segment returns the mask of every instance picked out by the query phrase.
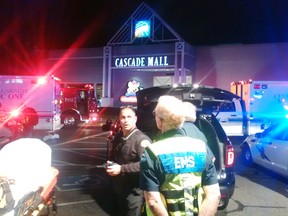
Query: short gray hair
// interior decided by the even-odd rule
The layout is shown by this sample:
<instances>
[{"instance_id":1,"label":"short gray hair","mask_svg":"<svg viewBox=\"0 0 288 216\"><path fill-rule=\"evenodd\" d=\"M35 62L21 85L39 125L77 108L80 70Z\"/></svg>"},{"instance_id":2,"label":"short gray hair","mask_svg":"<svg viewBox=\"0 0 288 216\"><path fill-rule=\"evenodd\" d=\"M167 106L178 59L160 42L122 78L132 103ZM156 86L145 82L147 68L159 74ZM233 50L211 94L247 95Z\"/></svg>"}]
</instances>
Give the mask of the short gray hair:
<instances>
[{"instance_id":1,"label":"short gray hair","mask_svg":"<svg viewBox=\"0 0 288 216\"><path fill-rule=\"evenodd\" d=\"M189 102L185 101L186 102L183 102L184 107L185 121L189 121L194 122L196 121L196 110L197 110L196 106Z\"/></svg>"},{"instance_id":2,"label":"short gray hair","mask_svg":"<svg viewBox=\"0 0 288 216\"><path fill-rule=\"evenodd\" d=\"M184 109L183 102L174 96L164 95L159 98L158 103L155 109L155 113L163 122L163 131L166 131L172 129L176 129L181 127L183 123L185 118L183 110Z\"/></svg>"}]
</instances>

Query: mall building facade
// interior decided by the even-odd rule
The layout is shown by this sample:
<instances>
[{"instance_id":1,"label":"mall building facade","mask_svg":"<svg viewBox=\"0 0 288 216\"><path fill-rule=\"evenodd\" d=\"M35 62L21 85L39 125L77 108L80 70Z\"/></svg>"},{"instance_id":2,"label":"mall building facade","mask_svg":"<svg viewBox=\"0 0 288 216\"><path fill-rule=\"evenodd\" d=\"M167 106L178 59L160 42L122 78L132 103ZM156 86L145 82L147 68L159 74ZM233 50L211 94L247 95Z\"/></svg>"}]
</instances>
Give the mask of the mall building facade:
<instances>
[{"instance_id":1,"label":"mall building facade","mask_svg":"<svg viewBox=\"0 0 288 216\"><path fill-rule=\"evenodd\" d=\"M170 85L178 83L195 83L217 87L228 90L230 89L230 83L235 81L252 79L257 80L279 80L288 79L288 64L286 60L288 56L288 43L274 44L242 45L241 44L231 45L208 46L196 47L189 44L162 19L157 13L143 2L103 48L95 48L56 50L50 50L47 57L43 61L41 65L43 72L53 74L65 82L72 83L90 83L94 84L98 97L101 101L101 106L121 106L127 104L135 104L135 92L141 89L159 85Z\"/></svg>"}]
</instances>

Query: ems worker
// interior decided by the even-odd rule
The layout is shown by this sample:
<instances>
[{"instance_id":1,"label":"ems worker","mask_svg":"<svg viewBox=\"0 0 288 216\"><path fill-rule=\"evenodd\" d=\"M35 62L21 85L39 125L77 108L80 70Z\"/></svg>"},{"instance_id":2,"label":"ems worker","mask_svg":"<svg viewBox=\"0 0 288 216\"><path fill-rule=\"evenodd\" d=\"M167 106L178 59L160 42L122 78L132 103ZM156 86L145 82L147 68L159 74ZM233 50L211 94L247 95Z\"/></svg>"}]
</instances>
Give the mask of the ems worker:
<instances>
[{"instance_id":1,"label":"ems worker","mask_svg":"<svg viewBox=\"0 0 288 216\"><path fill-rule=\"evenodd\" d=\"M147 211L147 215L189 215L210 216L215 215L219 203L220 193L216 170L211 158L206 152L206 145L202 140L193 138L186 136L181 127L184 121L184 109L182 101L173 96L165 96L160 97L157 105L154 111L157 126L162 132L162 140L154 143L146 148L140 162L140 188L144 190L144 196L146 201Z\"/></svg>"},{"instance_id":2,"label":"ems worker","mask_svg":"<svg viewBox=\"0 0 288 216\"><path fill-rule=\"evenodd\" d=\"M120 123L122 130L123 135L122 140L115 148L113 154L114 161L114 165L108 167L106 171L112 178L112 182L113 190L117 198L118 203L118 207L117 216L140 216L142 212L141 212L144 202L143 191L139 187L139 182L140 160L144 150L151 142L150 138L139 130L136 126L137 118L135 110L131 107L125 107L120 109L119 118ZM107 165L109 162L107 160Z\"/></svg>"},{"instance_id":3,"label":"ems worker","mask_svg":"<svg viewBox=\"0 0 288 216\"><path fill-rule=\"evenodd\" d=\"M197 110L196 106L189 102L185 101L184 103L183 101L184 109L184 118L185 116L184 122L182 127L182 131L183 129L185 134L186 135L193 138L199 139L205 142L207 150L207 154L209 154L208 156L213 158L212 160L214 164L215 160L213 153L209 147L207 140L207 139L203 133L203 132L198 129L194 123L196 120L196 110Z\"/></svg>"},{"instance_id":4,"label":"ems worker","mask_svg":"<svg viewBox=\"0 0 288 216\"><path fill-rule=\"evenodd\" d=\"M184 108L184 115L185 119L182 128L185 132L187 136L194 138L197 138L203 140L206 144L207 142L207 140L204 134L198 129L194 123L196 120L196 112L197 108L192 103L188 102L183 102Z\"/></svg>"}]
</instances>

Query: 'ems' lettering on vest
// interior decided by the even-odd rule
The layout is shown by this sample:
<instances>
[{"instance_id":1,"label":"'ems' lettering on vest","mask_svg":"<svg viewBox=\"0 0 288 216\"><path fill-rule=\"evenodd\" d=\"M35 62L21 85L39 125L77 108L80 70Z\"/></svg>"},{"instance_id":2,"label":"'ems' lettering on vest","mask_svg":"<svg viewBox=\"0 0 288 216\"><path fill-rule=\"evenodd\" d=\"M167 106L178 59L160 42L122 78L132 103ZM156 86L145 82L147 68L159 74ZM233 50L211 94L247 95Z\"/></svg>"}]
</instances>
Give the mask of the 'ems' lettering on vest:
<instances>
[{"instance_id":1,"label":"'ems' lettering on vest","mask_svg":"<svg viewBox=\"0 0 288 216\"><path fill-rule=\"evenodd\" d=\"M159 157L161 160L164 170L165 174L174 174L192 172L202 172L203 169L205 165L206 159L206 152L184 152L186 153L181 152L177 152L177 153L160 154Z\"/></svg>"},{"instance_id":2,"label":"'ems' lettering on vest","mask_svg":"<svg viewBox=\"0 0 288 216\"><path fill-rule=\"evenodd\" d=\"M195 163L194 158L193 156L185 156L183 157L174 157L175 169L179 169L187 167L187 168L191 168L195 167Z\"/></svg>"}]
</instances>

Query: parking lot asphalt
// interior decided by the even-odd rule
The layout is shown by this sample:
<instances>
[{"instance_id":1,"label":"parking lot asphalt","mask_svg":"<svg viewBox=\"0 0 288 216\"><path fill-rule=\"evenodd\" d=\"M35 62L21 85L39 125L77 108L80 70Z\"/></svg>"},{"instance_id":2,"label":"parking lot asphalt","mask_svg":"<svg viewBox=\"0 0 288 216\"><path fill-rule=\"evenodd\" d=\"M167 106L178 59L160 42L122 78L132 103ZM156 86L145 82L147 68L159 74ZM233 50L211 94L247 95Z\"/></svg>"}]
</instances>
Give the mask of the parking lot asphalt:
<instances>
[{"instance_id":1,"label":"parking lot asphalt","mask_svg":"<svg viewBox=\"0 0 288 216\"><path fill-rule=\"evenodd\" d=\"M65 194L58 191L56 191L57 201L58 202L57 207L57 216L93 216L97 215L101 216L105 216L118 215L113 211L112 198L112 192L110 187L106 187L104 188L92 188L86 190L65 192Z\"/></svg>"},{"instance_id":2,"label":"parking lot asphalt","mask_svg":"<svg viewBox=\"0 0 288 216\"><path fill-rule=\"evenodd\" d=\"M97 170L97 171L98 176L94 176L98 178L104 179L104 183L101 183L101 186L92 188L84 188L80 190L62 191L60 187L56 188L56 193L58 205L58 209L57 216L93 216L97 215L102 216L117 216L117 212L113 211L113 194L111 188L110 180L109 176L105 175L104 170ZM232 142L237 143L235 147L236 152L239 152L239 146L236 140L240 138L232 138ZM61 182L61 179L58 180Z\"/></svg>"},{"instance_id":3,"label":"parking lot asphalt","mask_svg":"<svg viewBox=\"0 0 288 216\"><path fill-rule=\"evenodd\" d=\"M55 192L57 205L57 216L93 216L97 215L102 216L113 216L118 214L113 211L113 195L111 185L110 178L103 169L97 169L97 174L95 174L94 170L86 176L78 176L77 173L80 170L72 170L68 171L63 175L69 175L82 178L82 180L76 181L79 185L75 186L75 179L71 179L71 181L66 177L62 177L63 174L59 176L57 184L55 188Z\"/></svg>"}]
</instances>

